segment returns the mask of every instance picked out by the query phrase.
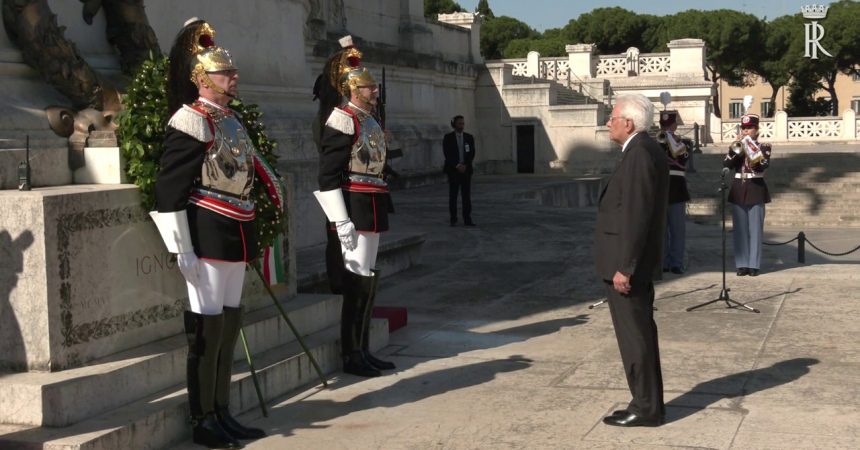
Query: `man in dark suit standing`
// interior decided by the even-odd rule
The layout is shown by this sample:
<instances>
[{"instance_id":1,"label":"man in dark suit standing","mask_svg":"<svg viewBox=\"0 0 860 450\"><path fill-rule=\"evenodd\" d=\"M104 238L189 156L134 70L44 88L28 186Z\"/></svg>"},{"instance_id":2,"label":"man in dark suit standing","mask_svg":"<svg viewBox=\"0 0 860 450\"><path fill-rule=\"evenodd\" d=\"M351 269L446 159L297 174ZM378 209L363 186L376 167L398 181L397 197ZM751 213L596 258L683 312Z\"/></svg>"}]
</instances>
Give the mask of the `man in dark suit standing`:
<instances>
[{"instance_id":1,"label":"man in dark suit standing","mask_svg":"<svg viewBox=\"0 0 860 450\"><path fill-rule=\"evenodd\" d=\"M458 191L462 191L462 213L465 226L476 226L471 217L471 179L473 172L473 162L475 155L475 147L473 135L463 132L465 124L463 115L457 115L450 122L454 130L444 136L443 141L444 164L443 169L448 176L449 188L449 203L450 225L455 226L457 222L457 201Z\"/></svg>"},{"instance_id":2,"label":"man in dark suit standing","mask_svg":"<svg viewBox=\"0 0 860 450\"><path fill-rule=\"evenodd\" d=\"M669 176L665 153L658 143L646 133L654 121L654 106L643 94L619 96L607 124L612 141L622 146L622 154L615 170L607 182L601 194L598 209L594 250L596 271L606 286L610 311L632 400L626 408L604 418L604 423L616 426L658 426L664 423L665 411L657 329L653 316L654 290L653 281L661 278L663 238L665 232Z\"/></svg>"}]
</instances>

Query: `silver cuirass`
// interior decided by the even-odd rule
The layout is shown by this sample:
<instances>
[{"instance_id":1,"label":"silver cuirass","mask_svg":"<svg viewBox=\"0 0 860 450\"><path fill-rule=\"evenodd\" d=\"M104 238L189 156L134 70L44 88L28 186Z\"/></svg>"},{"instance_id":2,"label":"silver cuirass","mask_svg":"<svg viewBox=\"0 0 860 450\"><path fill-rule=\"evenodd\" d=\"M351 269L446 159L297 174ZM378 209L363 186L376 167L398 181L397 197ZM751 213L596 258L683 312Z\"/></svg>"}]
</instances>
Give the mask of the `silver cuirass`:
<instances>
[{"instance_id":1,"label":"silver cuirass","mask_svg":"<svg viewBox=\"0 0 860 450\"><path fill-rule=\"evenodd\" d=\"M358 122L359 134L352 148L349 172L354 174L358 174L381 178L383 174L383 170L386 160L386 146L384 133L382 128L372 115L365 112L355 107L354 111Z\"/></svg>"},{"instance_id":2,"label":"silver cuirass","mask_svg":"<svg viewBox=\"0 0 860 450\"><path fill-rule=\"evenodd\" d=\"M209 110L214 124L214 143L208 150L202 167L201 182L202 188L233 195L243 200L249 197L253 185L255 173L253 157L255 153L253 145L244 128L235 115Z\"/></svg>"}]
</instances>

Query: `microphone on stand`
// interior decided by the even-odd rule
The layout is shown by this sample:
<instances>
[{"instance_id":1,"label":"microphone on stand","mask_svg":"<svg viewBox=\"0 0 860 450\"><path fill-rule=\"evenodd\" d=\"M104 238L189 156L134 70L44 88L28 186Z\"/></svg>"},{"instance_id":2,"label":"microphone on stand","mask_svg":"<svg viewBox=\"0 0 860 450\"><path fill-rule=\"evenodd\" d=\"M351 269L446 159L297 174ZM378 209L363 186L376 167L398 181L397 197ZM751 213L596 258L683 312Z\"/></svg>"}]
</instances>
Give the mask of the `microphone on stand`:
<instances>
[{"instance_id":1,"label":"microphone on stand","mask_svg":"<svg viewBox=\"0 0 860 450\"><path fill-rule=\"evenodd\" d=\"M720 187L717 192L722 192L728 188L728 184L727 180L729 176L730 168L726 167L725 167L721 169Z\"/></svg>"}]
</instances>

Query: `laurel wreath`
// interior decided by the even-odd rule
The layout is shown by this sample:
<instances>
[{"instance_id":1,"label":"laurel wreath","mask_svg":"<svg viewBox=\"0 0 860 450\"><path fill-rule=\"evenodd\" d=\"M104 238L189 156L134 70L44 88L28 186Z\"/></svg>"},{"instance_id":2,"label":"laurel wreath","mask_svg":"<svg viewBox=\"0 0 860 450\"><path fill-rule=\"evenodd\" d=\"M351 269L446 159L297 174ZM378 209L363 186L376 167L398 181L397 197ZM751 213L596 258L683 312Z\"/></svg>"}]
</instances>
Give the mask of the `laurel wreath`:
<instances>
[{"instance_id":1,"label":"laurel wreath","mask_svg":"<svg viewBox=\"0 0 860 450\"><path fill-rule=\"evenodd\" d=\"M117 136L122 154L126 162L126 173L129 180L139 187L142 206L146 212L154 208L154 184L160 168L159 163L163 150L163 142L167 123L169 119L166 95L168 60L165 56L158 56L143 62L134 75L123 101L124 109L116 116ZM271 246L279 234L287 235L286 208L279 208L271 201L262 183L256 183L251 193L256 203L255 227L257 232L259 248ZM246 104L239 100L233 100L229 106L239 114L243 124L259 155L263 157L272 168L276 167L277 159L275 152L277 142L269 138L261 121L262 114L256 104ZM277 179L283 184L283 180L276 174Z\"/></svg>"}]
</instances>

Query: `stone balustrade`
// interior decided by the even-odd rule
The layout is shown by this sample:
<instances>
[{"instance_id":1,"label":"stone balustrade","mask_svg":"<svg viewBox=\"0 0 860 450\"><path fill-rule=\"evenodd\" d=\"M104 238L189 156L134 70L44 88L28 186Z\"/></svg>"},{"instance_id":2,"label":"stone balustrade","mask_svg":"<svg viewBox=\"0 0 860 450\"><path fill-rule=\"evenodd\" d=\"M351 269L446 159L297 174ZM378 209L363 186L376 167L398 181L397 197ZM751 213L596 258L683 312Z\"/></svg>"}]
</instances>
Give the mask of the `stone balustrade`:
<instances>
[{"instance_id":1,"label":"stone balustrade","mask_svg":"<svg viewBox=\"0 0 860 450\"><path fill-rule=\"evenodd\" d=\"M843 113L842 117L802 117L790 118L784 110L776 112L774 118L762 118L760 122L760 136L762 140L782 142L854 141L860 139L857 132L860 127L856 114L853 110L849 109ZM712 130L719 131L711 136L715 143L722 143L733 142L737 137L740 123L739 119L722 120L711 115Z\"/></svg>"}]
</instances>

